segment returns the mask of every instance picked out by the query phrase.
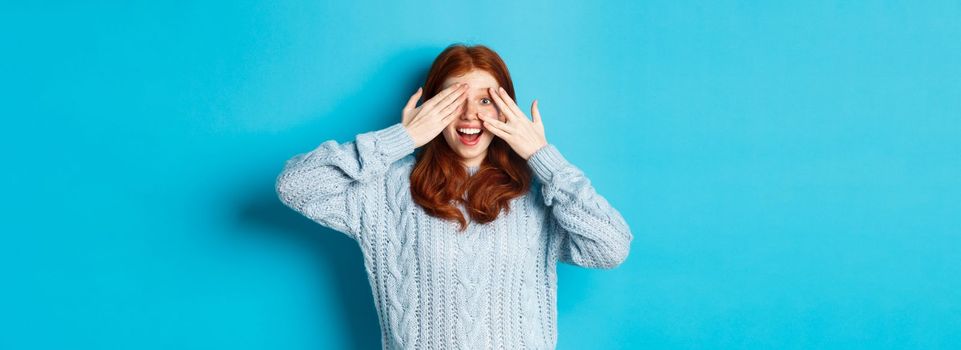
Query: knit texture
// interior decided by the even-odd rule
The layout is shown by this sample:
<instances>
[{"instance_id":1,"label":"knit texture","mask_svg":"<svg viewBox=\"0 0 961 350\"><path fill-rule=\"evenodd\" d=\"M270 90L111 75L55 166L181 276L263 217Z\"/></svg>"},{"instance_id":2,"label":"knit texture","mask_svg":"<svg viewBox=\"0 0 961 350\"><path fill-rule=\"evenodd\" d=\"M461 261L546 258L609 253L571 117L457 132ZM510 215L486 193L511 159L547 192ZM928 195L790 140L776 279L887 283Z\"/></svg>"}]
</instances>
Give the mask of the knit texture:
<instances>
[{"instance_id":1,"label":"knit texture","mask_svg":"<svg viewBox=\"0 0 961 350\"><path fill-rule=\"evenodd\" d=\"M380 323L383 349L553 349L557 343L556 268L557 261L584 267L608 269L619 265L627 258L633 236L621 214L596 192L582 171L566 160L552 143L538 150L527 160L535 176L530 192L511 201L509 211L502 211L496 220L485 225L470 220L466 232L457 232L458 223L429 216L411 197L409 176L414 165L414 141L400 122L386 128L357 135L355 140L341 143L330 139L312 150L287 160L276 182L276 191L282 203L320 224L348 235L359 243ZM479 167L467 167L468 173L474 175Z\"/></svg>"}]
</instances>

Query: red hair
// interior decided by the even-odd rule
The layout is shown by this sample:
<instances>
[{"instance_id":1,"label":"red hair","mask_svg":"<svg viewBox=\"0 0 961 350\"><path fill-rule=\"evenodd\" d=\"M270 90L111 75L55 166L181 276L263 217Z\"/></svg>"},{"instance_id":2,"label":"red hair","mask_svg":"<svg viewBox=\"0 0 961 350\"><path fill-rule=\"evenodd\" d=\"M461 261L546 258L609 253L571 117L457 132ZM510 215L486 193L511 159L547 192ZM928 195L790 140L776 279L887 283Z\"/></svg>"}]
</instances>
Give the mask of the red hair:
<instances>
[{"instance_id":1,"label":"red hair","mask_svg":"<svg viewBox=\"0 0 961 350\"><path fill-rule=\"evenodd\" d=\"M510 210L509 201L528 192L531 184L532 174L526 160L520 156L502 139L495 136L490 144L485 158L474 176L469 176L460 157L452 150L443 137L436 137L425 145L416 155L416 162L410 177L412 198L431 216L459 222L459 231L466 230L467 222L457 205L464 204L471 219L480 223L487 223L495 220L503 209L506 213ZM441 89L443 83L448 77L461 75L475 69L484 70L493 76L516 102L513 85L508 69L498 54L484 45L466 46L462 44L452 44L440 53L433 62L423 88L423 101L436 95Z\"/></svg>"}]
</instances>

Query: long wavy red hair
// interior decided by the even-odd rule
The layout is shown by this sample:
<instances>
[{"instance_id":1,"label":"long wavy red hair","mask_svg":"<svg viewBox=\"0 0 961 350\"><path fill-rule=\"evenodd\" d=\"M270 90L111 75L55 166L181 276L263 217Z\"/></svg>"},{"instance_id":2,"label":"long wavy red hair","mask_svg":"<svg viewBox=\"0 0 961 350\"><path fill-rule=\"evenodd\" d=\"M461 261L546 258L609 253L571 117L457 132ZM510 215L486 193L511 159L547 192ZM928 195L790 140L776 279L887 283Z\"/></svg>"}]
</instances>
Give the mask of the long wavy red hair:
<instances>
[{"instance_id":1,"label":"long wavy red hair","mask_svg":"<svg viewBox=\"0 0 961 350\"><path fill-rule=\"evenodd\" d=\"M475 175L470 177L459 156L450 147L442 136L438 136L423 146L416 154L416 163L410 176L412 199L431 216L458 222L460 232L467 228L467 220L458 206L464 203L471 220L481 223L488 223L496 219L502 210L509 213L511 200L526 193L531 186L532 174L526 160L517 154L504 140L495 136L490 143L487 154ZM505 63L495 51L483 45L468 46L460 43L448 46L434 60L423 86L423 100L425 101L440 92L443 82L449 77L461 75L475 69L483 70L491 74L516 102L513 84Z\"/></svg>"}]
</instances>

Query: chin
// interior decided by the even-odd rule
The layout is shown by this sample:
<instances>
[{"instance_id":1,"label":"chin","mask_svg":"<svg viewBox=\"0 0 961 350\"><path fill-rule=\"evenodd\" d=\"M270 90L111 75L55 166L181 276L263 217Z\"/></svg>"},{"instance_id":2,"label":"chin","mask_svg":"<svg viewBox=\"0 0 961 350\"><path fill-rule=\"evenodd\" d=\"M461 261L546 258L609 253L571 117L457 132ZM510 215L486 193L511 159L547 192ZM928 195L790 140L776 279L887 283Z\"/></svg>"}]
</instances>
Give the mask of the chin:
<instances>
[{"instance_id":1,"label":"chin","mask_svg":"<svg viewBox=\"0 0 961 350\"><path fill-rule=\"evenodd\" d=\"M482 154L484 150L482 149L475 149L467 151L456 149L455 148L455 153L456 153L463 158L468 159L476 157Z\"/></svg>"},{"instance_id":2,"label":"chin","mask_svg":"<svg viewBox=\"0 0 961 350\"><path fill-rule=\"evenodd\" d=\"M492 141L492 137L489 135L482 135L481 138L476 145L471 146L467 146L461 143L460 139L457 137L456 132L451 136L446 138L449 146L454 152L454 153L463 158L467 159L474 158L483 154L484 154Z\"/></svg>"}]
</instances>

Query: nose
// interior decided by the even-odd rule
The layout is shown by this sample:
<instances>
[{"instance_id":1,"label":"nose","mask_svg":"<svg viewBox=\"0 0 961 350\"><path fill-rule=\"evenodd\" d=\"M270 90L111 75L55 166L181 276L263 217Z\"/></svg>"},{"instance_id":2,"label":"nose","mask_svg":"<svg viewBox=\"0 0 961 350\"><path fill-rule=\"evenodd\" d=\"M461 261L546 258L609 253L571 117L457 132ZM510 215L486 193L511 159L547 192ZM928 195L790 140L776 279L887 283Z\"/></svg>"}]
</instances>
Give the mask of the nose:
<instances>
[{"instance_id":1,"label":"nose","mask_svg":"<svg viewBox=\"0 0 961 350\"><path fill-rule=\"evenodd\" d=\"M468 96L467 101L465 101L466 105L464 108L464 112L461 117L462 119L467 120L479 119L477 116L480 109L476 104L472 102L473 98L474 97Z\"/></svg>"}]
</instances>

